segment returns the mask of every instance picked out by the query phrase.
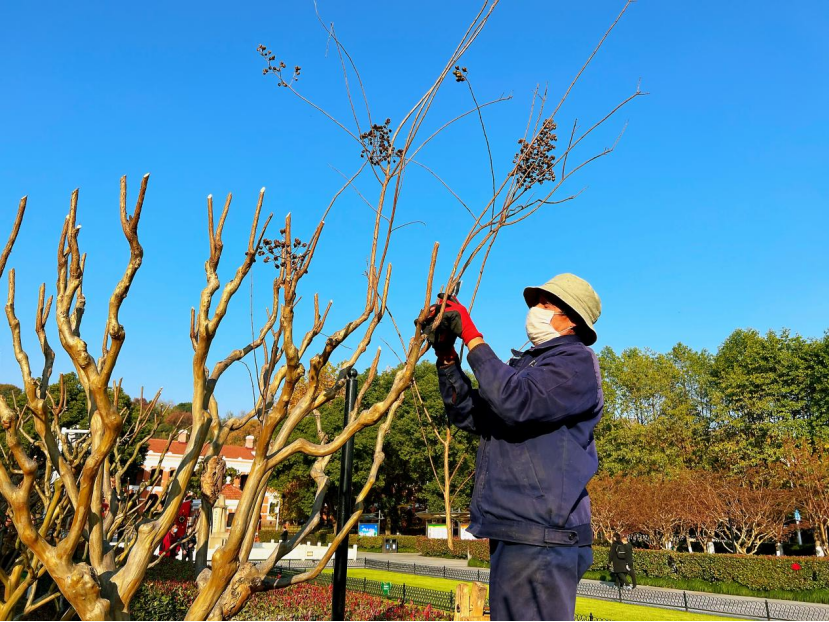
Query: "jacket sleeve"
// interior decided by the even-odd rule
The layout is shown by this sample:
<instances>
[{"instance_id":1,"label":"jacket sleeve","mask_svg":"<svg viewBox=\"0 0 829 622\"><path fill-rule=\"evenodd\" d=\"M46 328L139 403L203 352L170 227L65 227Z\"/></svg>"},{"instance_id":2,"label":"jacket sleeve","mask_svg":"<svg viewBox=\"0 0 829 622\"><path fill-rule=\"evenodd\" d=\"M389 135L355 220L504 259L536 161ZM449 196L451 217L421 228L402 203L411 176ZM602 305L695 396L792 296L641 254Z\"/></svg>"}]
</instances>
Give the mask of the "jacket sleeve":
<instances>
[{"instance_id":1,"label":"jacket sleeve","mask_svg":"<svg viewBox=\"0 0 829 622\"><path fill-rule=\"evenodd\" d=\"M472 388L472 384L468 376L461 370L457 364L453 364L446 367L438 368L439 387L447 415L451 423L461 429L479 435L488 435L489 429L488 419L493 416L492 411L486 401L482 399L478 390Z\"/></svg>"},{"instance_id":2,"label":"jacket sleeve","mask_svg":"<svg viewBox=\"0 0 829 622\"><path fill-rule=\"evenodd\" d=\"M468 354L468 361L479 383L481 396L489 405L493 413L508 426L516 426L526 423L552 423L586 412L598 403L599 389L591 351L585 348L576 350L566 350L558 354L538 359L538 364L517 370L500 361L487 344L481 344Z\"/></svg>"}]
</instances>

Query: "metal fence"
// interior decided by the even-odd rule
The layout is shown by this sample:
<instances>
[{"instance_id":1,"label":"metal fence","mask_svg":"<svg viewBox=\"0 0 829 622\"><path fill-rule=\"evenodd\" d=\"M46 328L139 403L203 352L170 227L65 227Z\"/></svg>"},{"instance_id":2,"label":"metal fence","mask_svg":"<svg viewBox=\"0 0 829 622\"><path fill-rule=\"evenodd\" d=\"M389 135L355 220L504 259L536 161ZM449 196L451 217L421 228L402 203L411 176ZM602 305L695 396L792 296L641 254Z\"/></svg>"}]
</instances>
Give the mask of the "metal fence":
<instances>
[{"instance_id":1,"label":"metal fence","mask_svg":"<svg viewBox=\"0 0 829 622\"><path fill-rule=\"evenodd\" d=\"M712 595L674 590L639 587L634 590L622 590L614 586L594 581L581 581L577 592L580 596L617 602L756 619L777 620L829 620L829 606L812 605L796 602L783 602L765 599ZM489 582L489 569L482 569L449 567L360 558L356 560L349 560L349 567L374 569L425 576L466 581ZM426 589L425 592L444 595L432 601L428 595L419 595L420 600L414 600L407 595L417 588L393 586L396 590L406 590L406 600L447 610L451 610L454 605L454 593ZM381 586L379 582L348 578L348 589L358 589L357 582L365 588L358 590L377 595L382 595L382 587L375 587L370 584ZM287 571L307 569L314 566L315 562L303 560L294 561L288 560L283 566ZM448 606L440 605L452 596ZM395 593L395 598L400 598L402 594Z\"/></svg>"},{"instance_id":2,"label":"metal fence","mask_svg":"<svg viewBox=\"0 0 829 622\"><path fill-rule=\"evenodd\" d=\"M733 597L705 594L675 590L640 587L634 590L623 590L614 586L594 581L582 581L579 585L577 593L581 596L625 603L710 613L756 619L777 620L829 620L829 607L792 602L783 602L757 598Z\"/></svg>"},{"instance_id":3,"label":"metal fence","mask_svg":"<svg viewBox=\"0 0 829 622\"><path fill-rule=\"evenodd\" d=\"M454 611L455 603L455 593L451 591L444 591L376 581L372 580L349 577L346 582L347 591L359 592L422 606L430 605L435 608L446 611ZM280 574L296 574L307 568L314 566L313 562L300 560L291 562L291 568L288 568L288 563L275 569ZM319 585L330 585L333 580L333 574L320 574L310 582ZM359 560L355 563L352 559L349 563L349 567L387 569L387 565L376 562L372 567ZM598 622L603 619L594 617L592 613L586 616L582 615L575 615L575 621ZM413 566L409 564L401 564L407 568L410 574ZM425 566L417 566L418 571ZM452 578L450 572L446 578ZM458 569L447 568L449 571Z\"/></svg>"},{"instance_id":4,"label":"metal fence","mask_svg":"<svg viewBox=\"0 0 829 622\"><path fill-rule=\"evenodd\" d=\"M480 568L463 568L405 563L363 558L364 567L389 571L465 581L479 581L489 583L489 570Z\"/></svg>"},{"instance_id":5,"label":"metal fence","mask_svg":"<svg viewBox=\"0 0 829 622\"><path fill-rule=\"evenodd\" d=\"M454 592L408 586L404 584L386 583L373 580L347 577L346 589L350 591L359 592L423 606L431 605L432 607L446 611L454 611ZM274 569L281 574L295 574L301 571L300 566L310 567L311 563L305 564L303 560L291 563L291 569L286 566ZM324 573L317 576L312 582L319 585L330 585L333 580L333 575ZM365 567L361 564L349 564L353 567Z\"/></svg>"}]
</instances>

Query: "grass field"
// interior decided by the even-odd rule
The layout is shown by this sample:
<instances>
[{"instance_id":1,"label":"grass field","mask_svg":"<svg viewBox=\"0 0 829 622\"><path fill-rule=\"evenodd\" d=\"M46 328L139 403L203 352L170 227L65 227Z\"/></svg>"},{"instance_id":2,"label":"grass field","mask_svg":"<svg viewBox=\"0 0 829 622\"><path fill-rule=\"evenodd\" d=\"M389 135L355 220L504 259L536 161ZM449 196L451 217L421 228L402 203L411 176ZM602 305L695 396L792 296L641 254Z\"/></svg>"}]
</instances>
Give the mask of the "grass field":
<instances>
[{"instance_id":1,"label":"grass field","mask_svg":"<svg viewBox=\"0 0 829 622\"><path fill-rule=\"evenodd\" d=\"M576 609L577 614L586 616L592 613L594 617L610 620L654 620L658 621L689 620L727 620L732 618L727 618L667 609L617 603L595 599L577 598ZM429 577L400 573L389 572L381 570L348 568L348 576L355 578L390 582L394 584L404 584L408 586L443 591L454 591L459 581L455 580Z\"/></svg>"}]
</instances>

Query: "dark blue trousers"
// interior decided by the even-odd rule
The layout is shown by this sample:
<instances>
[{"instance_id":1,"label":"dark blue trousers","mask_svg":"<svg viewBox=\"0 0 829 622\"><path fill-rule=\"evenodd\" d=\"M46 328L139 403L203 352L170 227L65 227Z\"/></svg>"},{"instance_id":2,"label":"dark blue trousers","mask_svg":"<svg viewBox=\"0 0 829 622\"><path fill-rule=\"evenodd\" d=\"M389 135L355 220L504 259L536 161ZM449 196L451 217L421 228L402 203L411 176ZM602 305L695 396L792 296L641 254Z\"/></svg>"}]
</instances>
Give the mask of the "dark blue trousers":
<instances>
[{"instance_id":1,"label":"dark blue trousers","mask_svg":"<svg viewBox=\"0 0 829 622\"><path fill-rule=\"evenodd\" d=\"M575 547L557 546L544 547L490 540L491 558L489 600L492 620L574 620L576 592L578 583L593 561L592 547L588 546Z\"/></svg>"}]
</instances>

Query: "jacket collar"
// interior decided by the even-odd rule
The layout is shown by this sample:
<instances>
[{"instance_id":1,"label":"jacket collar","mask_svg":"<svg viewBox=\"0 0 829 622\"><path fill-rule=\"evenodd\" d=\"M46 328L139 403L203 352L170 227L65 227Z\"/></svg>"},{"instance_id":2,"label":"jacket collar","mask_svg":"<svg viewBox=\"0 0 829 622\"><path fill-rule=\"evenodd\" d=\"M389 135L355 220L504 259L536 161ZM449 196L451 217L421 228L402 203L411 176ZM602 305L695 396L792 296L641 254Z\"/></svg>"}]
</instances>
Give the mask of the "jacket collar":
<instances>
[{"instance_id":1,"label":"jacket collar","mask_svg":"<svg viewBox=\"0 0 829 622\"><path fill-rule=\"evenodd\" d=\"M577 342L581 344L581 340L578 335L572 334L574 335L564 335L549 340L524 351L516 350L511 350L513 356L518 357L528 354L535 355L560 345Z\"/></svg>"}]
</instances>

